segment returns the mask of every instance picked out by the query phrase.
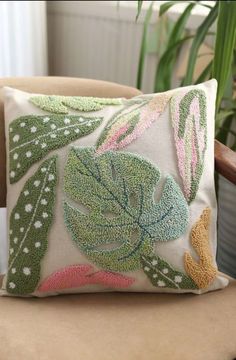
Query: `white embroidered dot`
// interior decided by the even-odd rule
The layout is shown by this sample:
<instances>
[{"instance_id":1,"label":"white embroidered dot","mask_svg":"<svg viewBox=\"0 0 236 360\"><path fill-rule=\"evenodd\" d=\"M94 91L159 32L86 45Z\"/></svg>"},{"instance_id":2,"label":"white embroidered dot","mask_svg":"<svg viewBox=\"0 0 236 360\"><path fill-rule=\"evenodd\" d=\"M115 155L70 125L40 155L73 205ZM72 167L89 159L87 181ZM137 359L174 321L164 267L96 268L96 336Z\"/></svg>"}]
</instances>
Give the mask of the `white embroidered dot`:
<instances>
[{"instance_id":1,"label":"white embroidered dot","mask_svg":"<svg viewBox=\"0 0 236 360\"><path fill-rule=\"evenodd\" d=\"M9 130L11 133L13 131L12 127L10 127Z\"/></svg>"},{"instance_id":2,"label":"white embroidered dot","mask_svg":"<svg viewBox=\"0 0 236 360\"><path fill-rule=\"evenodd\" d=\"M87 125L89 127L92 125L91 122L88 122Z\"/></svg>"},{"instance_id":3,"label":"white embroidered dot","mask_svg":"<svg viewBox=\"0 0 236 360\"><path fill-rule=\"evenodd\" d=\"M15 283L11 282L10 281L9 286L12 290L13 289L16 287Z\"/></svg>"},{"instance_id":4,"label":"white embroidered dot","mask_svg":"<svg viewBox=\"0 0 236 360\"><path fill-rule=\"evenodd\" d=\"M43 120L43 123L47 123L50 119L49 117L45 117Z\"/></svg>"},{"instance_id":5,"label":"white embroidered dot","mask_svg":"<svg viewBox=\"0 0 236 360\"><path fill-rule=\"evenodd\" d=\"M55 176L53 174L49 174L48 179L50 181L54 180Z\"/></svg>"},{"instance_id":6,"label":"white embroidered dot","mask_svg":"<svg viewBox=\"0 0 236 360\"><path fill-rule=\"evenodd\" d=\"M165 268L161 271L165 274L166 274L170 271L166 268Z\"/></svg>"},{"instance_id":7,"label":"white embroidered dot","mask_svg":"<svg viewBox=\"0 0 236 360\"><path fill-rule=\"evenodd\" d=\"M46 172L47 169L44 167L42 168L41 169L42 174L43 173Z\"/></svg>"},{"instance_id":8,"label":"white embroidered dot","mask_svg":"<svg viewBox=\"0 0 236 360\"><path fill-rule=\"evenodd\" d=\"M52 130L55 130L56 129L56 125L55 124L51 124L50 126Z\"/></svg>"},{"instance_id":9,"label":"white embroidered dot","mask_svg":"<svg viewBox=\"0 0 236 360\"><path fill-rule=\"evenodd\" d=\"M13 138L13 142L18 142L20 138L20 137L17 133Z\"/></svg>"},{"instance_id":10,"label":"white embroidered dot","mask_svg":"<svg viewBox=\"0 0 236 360\"><path fill-rule=\"evenodd\" d=\"M150 271L150 268L146 266L144 268L145 271Z\"/></svg>"},{"instance_id":11,"label":"white embroidered dot","mask_svg":"<svg viewBox=\"0 0 236 360\"><path fill-rule=\"evenodd\" d=\"M44 148L48 145L46 143L42 143L41 146L41 148Z\"/></svg>"},{"instance_id":12,"label":"white embroidered dot","mask_svg":"<svg viewBox=\"0 0 236 360\"><path fill-rule=\"evenodd\" d=\"M31 212L33 208L32 204L28 204L26 205L25 206L25 211L27 212Z\"/></svg>"},{"instance_id":13,"label":"white embroidered dot","mask_svg":"<svg viewBox=\"0 0 236 360\"><path fill-rule=\"evenodd\" d=\"M9 234L11 235L13 233L12 229L10 229Z\"/></svg>"},{"instance_id":14,"label":"white embroidered dot","mask_svg":"<svg viewBox=\"0 0 236 360\"><path fill-rule=\"evenodd\" d=\"M64 133L64 135L69 135L70 133L70 131L69 130L65 130Z\"/></svg>"},{"instance_id":15,"label":"white embroidered dot","mask_svg":"<svg viewBox=\"0 0 236 360\"><path fill-rule=\"evenodd\" d=\"M18 238L16 236L13 240L14 243L16 244L18 242Z\"/></svg>"},{"instance_id":16,"label":"white embroidered dot","mask_svg":"<svg viewBox=\"0 0 236 360\"><path fill-rule=\"evenodd\" d=\"M46 187L45 190L45 192L50 192L50 188L48 187Z\"/></svg>"},{"instance_id":17,"label":"white embroidered dot","mask_svg":"<svg viewBox=\"0 0 236 360\"><path fill-rule=\"evenodd\" d=\"M47 218L48 216L49 215L45 212L43 212L42 216L43 218Z\"/></svg>"},{"instance_id":18,"label":"white embroidered dot","mask_svg":"<svg viewBox=\"0 0 236 360\"><path fill-rule=\"evenodd\" d=\"M71 120L69 118L65 118L64 121L65 124L70 124Z\"/></svg>"},{"instance_id":19,"label":"white embroidered dot","mask_svg":"<svg viewBox=\"0 0 236 360\"><path fill-rule=\"evenodd\" d=\"M153 274L153 278L157 278L158 275L157 274Z\"/></svg>"},{"instance_id":20,"label":"white embroidered dot","mask_svg":"<svg viewBox=\"0 0 236 360\"><path fill-rule=\"evenodd\" d=\"M24 231L24 227L21 227L20 230L21 233L25 232Z\"/></svg>"},{"instance_id":21,"label":"white embroidered dot","mask_svg":"<svg viewBox=\"0 0 236 360\"><path fill-rule=\"evenodd\" d=\"M32 152L31 151L27 151L26 153L26 157L29 158L32 156Z\"/></svg>"},{"instance_id":22,"label":"white embroidered dot","mask_svg":"<svg viewBox=\"0 0 236 360\"><path fill-rule=\"evenodd\" d=\"M25 127L25 122L21 122L20 125L21 127Z\"/></svg>"},{"instance_id":23,"label":"white embroidered dot","mask_svg":"<svg viewBox=\"0 0 236 360\"><path fill-rule=\"evenodd\" d=\"M38 248L42 245L41 244L40 242L36 242L35 245L36 248Z\"/></svg>"},{"instance_id":24,"label":"white embroidered dot","mask_svg":"<svg viewBox=\"0 0 236 360\"><path fill-rule=\"evenodd\" d=\"M46 199L42 199L41 202L42 205L47 205L47 200Z\"/></svg>"},{"instance_id":25,"label":"white embroidered dot","mask_svg":"<svg viewBox=\"0 0 236 360\"><path fill-rule=\"evenodd\" d=\"M157 283L159 287L164 287L166 285L164 281L159 280Z\"/></svg>"},{"instance_id":26,"label":"white embroidered dot","mask_svg":"<svg viewBox=\"0 0 236 360\"><path fill-rule=\"evenodd\" d=\"M29 276L31 273L31 269L28 267L24 267L23 269L23 273L27 276Z\"/></svg>"},{"instance_id":27,"label":"white embroidered dot","mask_svg":"<svg viewBox=\"0 0 236 360\"><path fill-rule=\"evenodd\" d=\"M37 221L34 223L34 227L37 229L42 227L42 223L40 221Z\"/></svg>"},{"instance_id":28,"label":"white embroidered dot","mask_svg":"<svg viewBox=\"0 0 236 360\"><path fill-rule=\"evenodd\" d=\"M18 153L14 153L13 158L15 160L19 159L18 158Z\"/></svg>"},{"instance_id":29,"label":"white embroidered dot","mask_svg":"<svg viewBox=\"0 0 236 360\"><path fill-rule=\"evenodd\" d=\"M155 265L153 266L157 265L158 261L155 259L153 260L152 261L152 265Z\"/></svg>"},{"instance_id":30,"label":"white embroidered dot","mask_svg":"<svg viewBox=\"0 0 236 360\"><path fill-rule=\"evenodd\" d=\"M175 276L174 281L177 283L181 283L182 281L182 276L177 276L179 275Z\"/></svg>"},{"instance_id":31,"label":"white embroidered dot","mask_svg":"<svg viewBox=\"0 0 236 360\"><path fill-rule=\"evenodd\" d=\"M12 248L10 248L10 254L13 254L14 253L14 249Z\"/></svg>"},{"instance_id":32,"label":"white embroidered dot","mask_svg":"<svg viewBox=\"0 0 236 360\"><path fill-rule=\"evenodd\" d=\"M77 132L77 135L80 131L80 128L79 130L78 128L74 130L76 134Z\"/></svg>"},{"instance_id":33,"label":"white embroidered dot","mask_svg":"<svg viewBox=\"0 0 236 360\"><path fill-rule=\"evenodd\" d=\"M12 274L15 274L16 272L16 268L12 268L11 271Z\"/></svg>"},{"instance_id":34,"label":"white embroidered dot","mask_svg":"<svg viewBox=\"0 0 236 360\"><path fill-rule=\"evenodd\" d=\"M35 140L34 144L37 145L39 144L39 140Z\"/></svg>"},{"instance_id":35,"label":"white embroidered dot","mask_svg":"<svg viewBox=\"0 0 236 360\"><path fill-rule=\"evenodd\" d=\"M40 185L40 181L39 180L35 180L37 181L34 181L34 186L37 187Z\"/></svg>"},{"instance_id":36,"label":"white embroidered dot","mask_svg":"<svg viewBox=\"0 0 236 360\"><path fill-rule=\"evenodd\" d=\"M20 219L20 217L19 213L15 213L14 217L16 220Z\"/></svg>"},{"instance_id":37,"label":"white embroidered dot","mask_svg":"<svg viewBox=\"0 0 236 360\"><path fill-rule=\"evenodd\" d=\"M81 116L79 119L80 122L83 122L84 120Z\"/></svg>"},{"instance_id":38,"label":"white embroidered dot","mask_svg":"<svg viewBox=\"0 0 236 360\"><path fill-rule=\"evenodd\" d=\"M29 191L27 190L25 190L24 193L25 196L29 195Z\"/></svg>"},{"instance_id":39,"label":"white embroidered dot","mask_svg":"<svg viewBox=\"0 0 236 360\"><path fill-rule=\"evenodd\" d=\"M29 250L26 246L23 250L23 252L27 254L28 252L29 254Z\"/></svg>"},{"instance_id":40,"label":"white embroidered dot","mask_svg":"<svg viewBox=\"0 0 236 360\"><path fill-rule=\"evenodd\" d=\"M10 173L10 177L13 178L15 177L15 171L11 171Z\"/></svg>"},{"instance_id":41,"label":"white embroidered dot","mask_svg":"<svg viewBox=\"0 0 236 360\"><path fill-rule=\"evenodd\" d=\"M32 132L30 133L35 133L37 131L37 127L33 126L34 127L31 127L30 131Z\"/></svg>"},{"instance_id":42,"label":"white embroidered dot","mask_svg":"<svg viewBox=\"0 0 236 360\"><path fill-rule=\"evenodd\" d=\"M49 136L52 138L56 138L58 136L54 133Z\"/></svg>"},{"instance_id":43,"label":"white embroidered dot","mask_svg":"<svg viewBox=\"0 0 236 360\"><path fill-rule=\"evenodd\" d=\"M17 163L17 168L20 168L21 167L20 163Z\"/></svg>"}]
</instances>

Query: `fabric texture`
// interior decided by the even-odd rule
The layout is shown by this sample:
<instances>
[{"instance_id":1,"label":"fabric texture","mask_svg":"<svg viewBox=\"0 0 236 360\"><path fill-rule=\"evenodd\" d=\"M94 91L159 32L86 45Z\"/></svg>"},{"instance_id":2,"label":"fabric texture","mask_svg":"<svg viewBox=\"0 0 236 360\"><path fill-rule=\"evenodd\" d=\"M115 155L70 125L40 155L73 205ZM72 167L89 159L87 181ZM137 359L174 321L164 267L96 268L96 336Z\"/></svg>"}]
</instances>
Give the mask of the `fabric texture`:
<instances>
[{"instance_id":1,"label":"fabric texture","mask_svg":"<svg viewBox=\"0 0 236 360\"><path fill-rule=\"evenodd\" d=\"M5 295L34 296L43 296L67 293L107 291L158 292L192 292L197 294L222 288L228 284L228 280L218 273L215 260L216 248L216 202L214 186L214 121L216 81L212 80L203 84L177 89L161 94L142 95L128 100L124 98L98 98L32 94L5 87L5 120L7 155L7 193L9 253L8 270L3 282L1 293Z\"/></svg>"}]
</instances>

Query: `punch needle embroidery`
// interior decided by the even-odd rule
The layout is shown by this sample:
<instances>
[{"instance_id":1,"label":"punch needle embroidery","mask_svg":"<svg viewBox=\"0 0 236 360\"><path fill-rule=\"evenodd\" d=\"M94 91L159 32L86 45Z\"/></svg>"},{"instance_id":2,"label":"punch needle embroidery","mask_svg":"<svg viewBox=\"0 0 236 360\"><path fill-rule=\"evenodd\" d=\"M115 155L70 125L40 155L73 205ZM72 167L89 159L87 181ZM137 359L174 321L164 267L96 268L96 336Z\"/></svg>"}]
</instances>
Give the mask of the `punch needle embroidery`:
<instances>
[{"instance_id":1,"label":"punch needle embroidery","mask_svg":"<svg viewBox=\"0 0 236 360\"><path fill-rule=\"evenodd\" d=\"M213 257L211 251L209 239L209 231L211 212L210 208L206 208L202 213L200 218L193 227L191 233L191 239L192 245L196 252L199 256L199 262L193 259L189 252L185 252L185 267L186 271L198 286L201 289L207 288L214 280L217 274L217 269L213 261Z\"/></svg>"},{"instance_id":2,"label":"punch needle embroidery","mask_svg":"<svg viewBox=\"0 0 236 360\"><path fill-rule=\"evenodd\" d=\"M64 191L71 199L83 205L90 211L88 215L68 202L64 202L64 216L66 225L73 240L84 254L97 265L107 270L114 271L124 271L135 270L141 268L140 255L151 255L155 241L167 241L175 239L184 234L188 221L188 206L182 193L172 176L167 176L161 196L157 202L154 198L154 192L159 183L160 173L158 169L148 161L134 154L109 151L97 157L95 148L85 148L73 147L70 151L65 169L64 180Z\"/></svg>"},{"instance_id":3,"label":"punch needle embroidery","mask_svg":"<svg viewBox=\"0 0 236 360\"><path fill-rule=\"evenodd\" d=\"M25 184L21 192L16 205L12 211L10 218L10 237L9 260L7 278L7 292L13 294L24 295L32 293L37 286L40 278L40 262L46 252L47 246L47 236L52 223L55 198L55 191L57 180L56 161L57 157L53 156L42 163L42 164L36 172Z\"/></svg>"},{"instance_id":4,"label":"punch needle embroidery","mask_svg":"<svg viewBox=\"0 0 236 360\"><path fill-rule=\"evenodd\" d=\"M184 192L186 198L189 204L194 199L198 190L199 184L203 170L205 153L207 145L207 124L206 101L206 96L205 91L198 89L187 91L180 91L171 98L171 110L172 124L174 131L174 136L177 154L179 172L183 182Z\"/></svg>"},{"instance_id":5,"label":"punch needle embroidery","mask_svg":"<svg viewBox=\"0 0 236 360\"><path fill-rule=\"evenodd\" d=\"M145 273L153 286L158 287L164 288L185 289L198 289L198 287L192 279L187 275L182 272L175 269L166 261L156 254L151 256L142 256L141 259L142 267Z\"/></svg>"},{"instance_id":6,"label":"punch needle embroidery","mask_svg":"<svg viewBox=\"0 0 236 360\"><path fill-rule=\"evenodd\" d=\"M36 116L34 115L30 115L20 117L12 121L10 125L9 138L9 158L10 164L9 169L10 183L15 183L24 175L31 166L31 165L40 160L44 157L52 150L62 147L79 138L89 134L95 130L101 123L103 119L102 117L87 117L75 115L63 116L65 115Z\"/></svg>"},{"instance_id":7,"label":"punch needle embroidery","mask_svg":"<svg viewBox=\"0 0 236 360\"><path fill-rule=\"evenodd\" d=\"M117 112L111 119L101 135L97 143L97 153L100 154L109 150L118 150L123 148L142 135L144 131L150 127L154 121L156 121L163 112L167 104L173 93L172 91L161 94L157 94L150 99L150 97L141 99L141 101L136 100L136 103L132 102L132 99L127 101L128 106Z\"/></svg>"},{"instance_id":8,"label":"punch needle embroidery","mask_svg":"<svg viewBox=\"0 0 236 360\"><path fill-rule=\"evenodd\" d=\"M94 270L93 266L86 264L79 265L72 265L57 271L52 274L41 283L37 291L44 292L49 292L80 287L88 285L100 285L104 287L113 288L127 288L131 286L135 281L135 279L121 274L105 271L98 271Z\"/></svg>"},{"instance_id":9,"label":"punch needle embroidery","mask_svg":"<svg viewBox=\"0 0 236 360\"><path fill-rule=\"evenodd\" d=\"M52 96L44 95L38 96L32 96L29 101L36 106L40 108L45 111L53 113L62 114L68 114L68 108L79 111L83 112L98 111L103 109L104 107L112 105L121 105L124 99L116 98L99 98L93 97L73 96L75 97L69 96L64 96L50 95Z\"/></svg>"}]
</instances>

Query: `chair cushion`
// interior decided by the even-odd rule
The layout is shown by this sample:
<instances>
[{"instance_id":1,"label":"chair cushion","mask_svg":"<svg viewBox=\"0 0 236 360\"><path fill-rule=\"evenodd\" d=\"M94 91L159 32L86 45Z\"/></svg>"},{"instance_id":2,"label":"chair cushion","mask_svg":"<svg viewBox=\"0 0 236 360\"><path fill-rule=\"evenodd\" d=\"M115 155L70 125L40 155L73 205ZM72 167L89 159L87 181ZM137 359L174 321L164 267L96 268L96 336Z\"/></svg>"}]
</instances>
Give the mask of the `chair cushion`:
<instances>
[{"instance_id":1,"label":"chair cushion","mask_svg":"<svg viewBox=\"0 0 236 360\"><path fill-rule=\"evenodd\" d=\"M227 289L205 294L200 297L192 294L142 294L112 293L86 294L51 297L46 299L8 298L0 298L0 339L1 343L0 358L4 360L14 360L18 359L31 360L79 360L158 360L233 360L236 356L236 282L232 281Z\"/></svg>"}]
</instances>

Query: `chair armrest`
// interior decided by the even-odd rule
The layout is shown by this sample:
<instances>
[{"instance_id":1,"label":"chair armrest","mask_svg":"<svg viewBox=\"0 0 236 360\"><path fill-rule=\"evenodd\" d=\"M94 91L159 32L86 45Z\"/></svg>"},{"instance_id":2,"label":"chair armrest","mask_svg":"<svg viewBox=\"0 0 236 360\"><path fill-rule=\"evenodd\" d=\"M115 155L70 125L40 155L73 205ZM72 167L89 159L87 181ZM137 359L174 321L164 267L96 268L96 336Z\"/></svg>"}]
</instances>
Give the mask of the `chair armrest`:
<instances>
[{"instance_id":1,"label":"chair armrest","mask_svg":"<svg viewBox=\"0 0 236 360\"><path fill-rule=\"evenodd\" d=\"M215 140L215 167L216 171L231 182L236 185L236 152L232 151L231 149L219 142L219 141Z\"/></svg>"}]
</instances>

